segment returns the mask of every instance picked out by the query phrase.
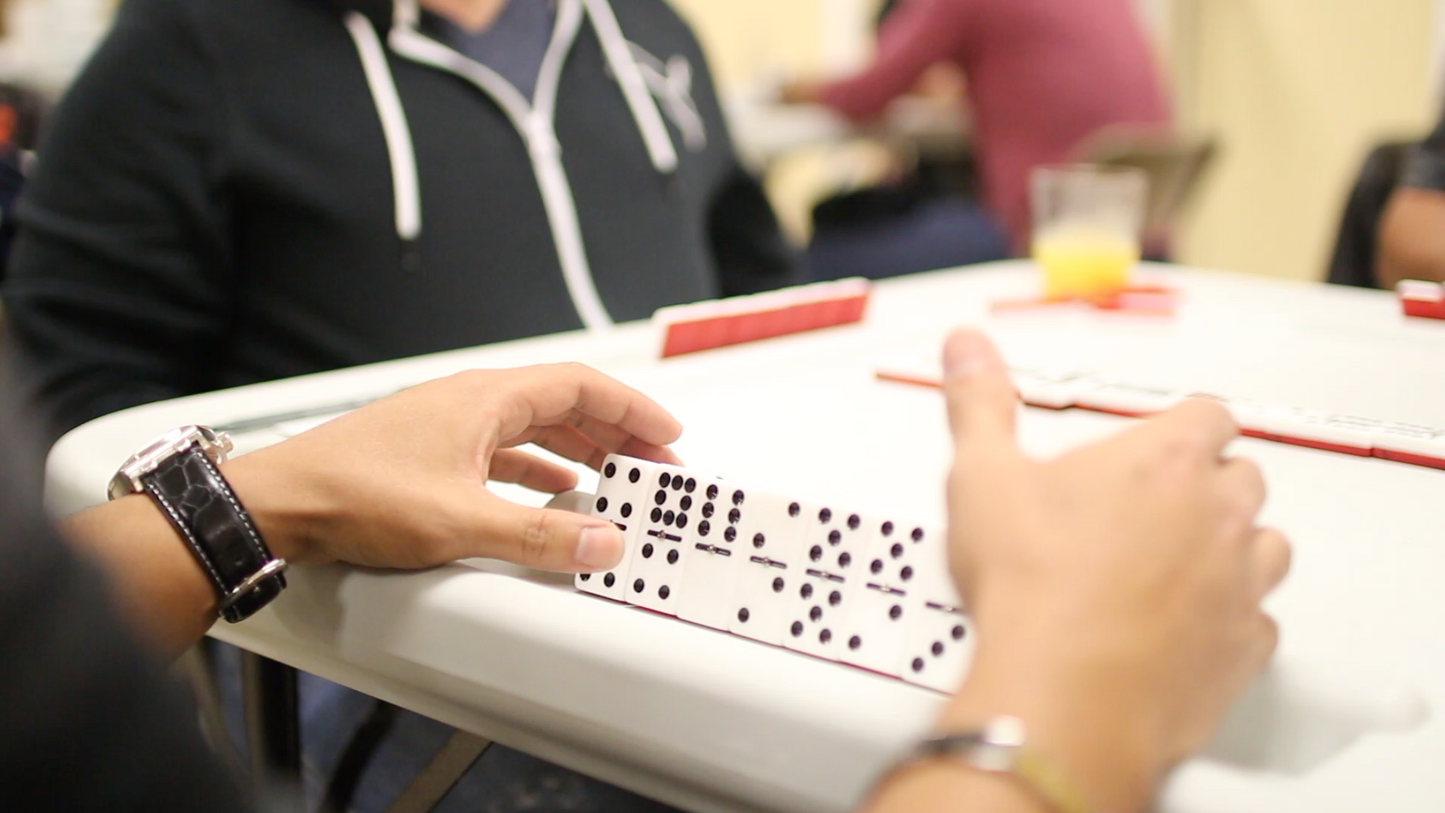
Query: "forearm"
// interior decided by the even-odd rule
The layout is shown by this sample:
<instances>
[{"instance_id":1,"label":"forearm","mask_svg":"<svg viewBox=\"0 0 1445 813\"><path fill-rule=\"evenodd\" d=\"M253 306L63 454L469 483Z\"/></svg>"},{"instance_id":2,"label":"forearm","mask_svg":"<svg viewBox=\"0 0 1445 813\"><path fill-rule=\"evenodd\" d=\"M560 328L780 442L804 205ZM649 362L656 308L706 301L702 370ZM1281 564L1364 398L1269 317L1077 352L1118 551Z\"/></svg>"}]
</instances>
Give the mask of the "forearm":
<instances>
[{"instance_id":1,"label":"forearm","mask_svg":"<svg viewBox=\"0 0 1445 813\"><path fill-rule=\"evenodd\" d=\"M134 267L105 258L93 246L33 227L18 237L3 290L9 341L5 349L15 359L21 374L10 382L28 408L45 417L49 442L92 419L126 408L185 395L203 386L201 377L189 372L184 360L189 348L203 346L209 339L195 331L180 329L177 321L194 320L202 309L191 304L170 305L166 296L139 293L152 289Z\"/></svg>"},{"instance_id":2,"label":"forearm","mask_svg":"<svg viewBox=\"0 0 1445 813\"><path fill-rule=\"evenodd\" d=\"M149 495L133 494L63 520L59 527L74 546L100 564L108 576L125 622L166 659L174 658L202 637L217 619L218 592L197 559ZM245 506L273 556L292 562L303 558L300 541L304 519L302 513L286 507L307 498L304 487L282 483L288 473L284 464L269 465L263 460L248 461L245 456L220 467L240 502Z\"/></svg>"},{"instance_id":3,"label":"forearm","mask_svg":"<svg viewBox=\"0 0 1445 813\"><path fill-rule=\"evenodd\" d=\"M966 811L970 813L1056 813L1039 798L1010 777L977 771L958 764L936 761L900 769L881 786L874 797L863 809L864 813L938 813Z\"/></svg>"},{"instance_id":4,"label":"forearm","mask_svg":"<svg viewBox=\"0 0 1445 813\"><path fill-rule=\"evenodd\" d=\"M148 0L119 5L112 27L46 123L43 169L30 179L18 207L20 227L7 269L4 290L7 324L32 373L34 393L61 431L118 409L215 388L214 360L229 328L237 284L225 177L231 177L226 88L208 40L196 27L201 15L188 3Z\"/></svg>"},{"instance_id":5,"label":"forearm","mask_svg":"<svg viewBox=\"0 0 1445 813\"><path fill-rule=\"evenodd\" d=\"M1398 190L1391 199L1381 219L1376 264L1377 283L1383 288L1393 289L1403 278L1445 282L1445 192L1404 187Z\"/></svg>"},{"instance_id":6,"label":"forearm","mask_svg":"<svg viewBox=\"0 0 1445 813\"><path fill-rule=\"evenodd\" d=\"M914 0L893 12L880 31L878 50L868 67L860 73L817 89L815 99L854 121L863 121L878 116L890 101L913 88L929 67L951 56L963 25L959 17L958 4L949 0Z\"/></svg>"},{"instance_id":7,"label":"forearm","mask_svg":"<svg viewBox=\"0 0 1445 813\"><path fill-rule=\"evenodd\" d=\"M151 499L144 495L131 495L92 509L60 522L60 530L77 549L90 556L107 574L124 620L150 645L167 658L174 658L205 634L216 618L217 593L200 565Z\"/></svg>"},{"instance_id":8,"label":"forearm","mask_svg":"<svg viewBox=\"0 0 1445 813\"><path fill-rule=\"evenodd\" d=\"M219 469L273 556L293 565L341 562L380 568L421 569L473 557L501 559L529 567L569 573L610 570L624 553L621 533L608 521L560 510L534 510L497 497L485 485L501 481L552 494L576 487L577 475L571 469L512 448L528 442L595 468L610 451L676 463L667 445L678 437L682 427L656 403L592 369L573 363L493 371L473 370L412 387L289 440L223 463ZM62 529L109 572L125 615L155 647L172 656L196 641L215 620L218 595L190 550L148 497L134 494L65 520Z\"/></svg>"}]
</instances>

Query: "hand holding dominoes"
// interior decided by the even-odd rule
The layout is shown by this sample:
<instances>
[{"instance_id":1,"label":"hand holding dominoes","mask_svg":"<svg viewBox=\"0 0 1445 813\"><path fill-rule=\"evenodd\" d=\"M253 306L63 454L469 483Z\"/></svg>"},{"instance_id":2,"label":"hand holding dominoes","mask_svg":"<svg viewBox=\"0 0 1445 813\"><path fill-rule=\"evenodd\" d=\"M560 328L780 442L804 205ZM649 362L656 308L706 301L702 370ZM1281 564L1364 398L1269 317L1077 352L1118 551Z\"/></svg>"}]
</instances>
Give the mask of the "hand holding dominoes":
<instances>
[{"instance_id":1,"label":"hand holding dominoes","mask_svg":"<svg viewBox=\"0 0 1445 813\"><path fill-rule=\"evenodd\" d=\"M472 370L410 388L347 413L283 442L227 462L223 469L255 517L273 552L293 563L346 562L371 566L417 569L476 555L566 573L613 564L622 542L609 524L567 512L541 510L513 504L488 490L488 481L517 483L536 490L555 492L574 487L577 477L572 470L514 448L530 442L566 458L596 467L614 450L675 461L667 446L679 436L681 425L658 404L600 372L577 364L552 364L508 370Z\"/></svg>"}]
</instances>

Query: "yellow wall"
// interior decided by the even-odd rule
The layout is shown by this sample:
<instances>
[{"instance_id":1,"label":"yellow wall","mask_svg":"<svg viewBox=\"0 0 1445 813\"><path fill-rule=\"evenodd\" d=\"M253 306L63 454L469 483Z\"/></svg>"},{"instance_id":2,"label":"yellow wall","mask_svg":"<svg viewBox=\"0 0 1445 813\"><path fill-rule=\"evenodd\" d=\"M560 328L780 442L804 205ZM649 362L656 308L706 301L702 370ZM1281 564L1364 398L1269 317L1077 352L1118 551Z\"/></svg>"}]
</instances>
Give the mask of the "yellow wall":
<instances>
[{"instance_id":1,"label":"yellow wall","mask_svg":"<svg viewBox=\"0 0 1445 813\"><path fill-rule=\"evenodd\" d=\"M1434 118L1432 63L1435 0L1179 0L1174 21L1175 55L1192 64L1176 65L1186 119L1222 136L1223 152L1186 226L1179 257L1188 263L1298 278L1318 278L1325 270L1346 193L1370 144L1382 139L1420 133Z\"/></svg>"}]
</instances>

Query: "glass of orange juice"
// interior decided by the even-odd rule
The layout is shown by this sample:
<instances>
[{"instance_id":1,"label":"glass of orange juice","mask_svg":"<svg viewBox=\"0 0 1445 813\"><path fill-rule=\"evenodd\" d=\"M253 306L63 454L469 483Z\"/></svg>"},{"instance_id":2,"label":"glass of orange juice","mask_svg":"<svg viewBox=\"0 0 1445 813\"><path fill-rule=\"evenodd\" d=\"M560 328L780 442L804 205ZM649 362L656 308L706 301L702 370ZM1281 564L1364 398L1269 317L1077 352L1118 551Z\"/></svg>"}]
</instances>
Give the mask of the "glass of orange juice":
<instances>
[{"instance_id":1,"label":"glass of orange juice","mask_svg":"<svg viewBox=\"0 0 1445 813\"><path fill-rule=\"evenodd\" d=\"M1031 177L1033 221L1032 254L1042 271L1046 299L1105 299L1122 291L1140 258L1141 232L1147 193L1147 176L1137 168L1088 165L1052 165L1035 168Z\"/></svg>"}]
</instances>

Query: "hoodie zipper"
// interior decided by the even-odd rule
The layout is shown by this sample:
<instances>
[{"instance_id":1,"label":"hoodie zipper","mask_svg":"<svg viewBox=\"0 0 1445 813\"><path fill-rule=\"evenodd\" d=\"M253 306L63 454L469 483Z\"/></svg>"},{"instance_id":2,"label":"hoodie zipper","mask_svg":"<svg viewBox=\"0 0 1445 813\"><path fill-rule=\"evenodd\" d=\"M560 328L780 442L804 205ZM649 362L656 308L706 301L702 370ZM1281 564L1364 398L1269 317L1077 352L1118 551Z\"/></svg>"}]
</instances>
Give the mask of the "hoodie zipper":
<instances>
[{"instance_id":1,"label":"hoodie zipper","mask_svg":"<svg viewBox=\"0 0 1445 813\"><path fill-rule=\"evenodd\" d=\"M552 37L540 67L536 92L530 104L512 85L489 68L420 33L416 27L419 14L415 0L397 0L387 42L393 52L413 62L451 73L472 83L497 103L525 142L541 195L568 293L586 329L605 330L614 323L600 298L588 261L570 183L561 160L561 148L555 132L556 100L563 66L581 26L585 10L592 22L646 145L653 167L662 174L673 175L679 161L660 113L606 0L561 0ZM421 230L421 205L414 150L404 112L375 29L364 15L351 11L345 21L358 50L383 129L392 166L398 234L405 240L414 240Z\"/></svg>"}]
</instances>

